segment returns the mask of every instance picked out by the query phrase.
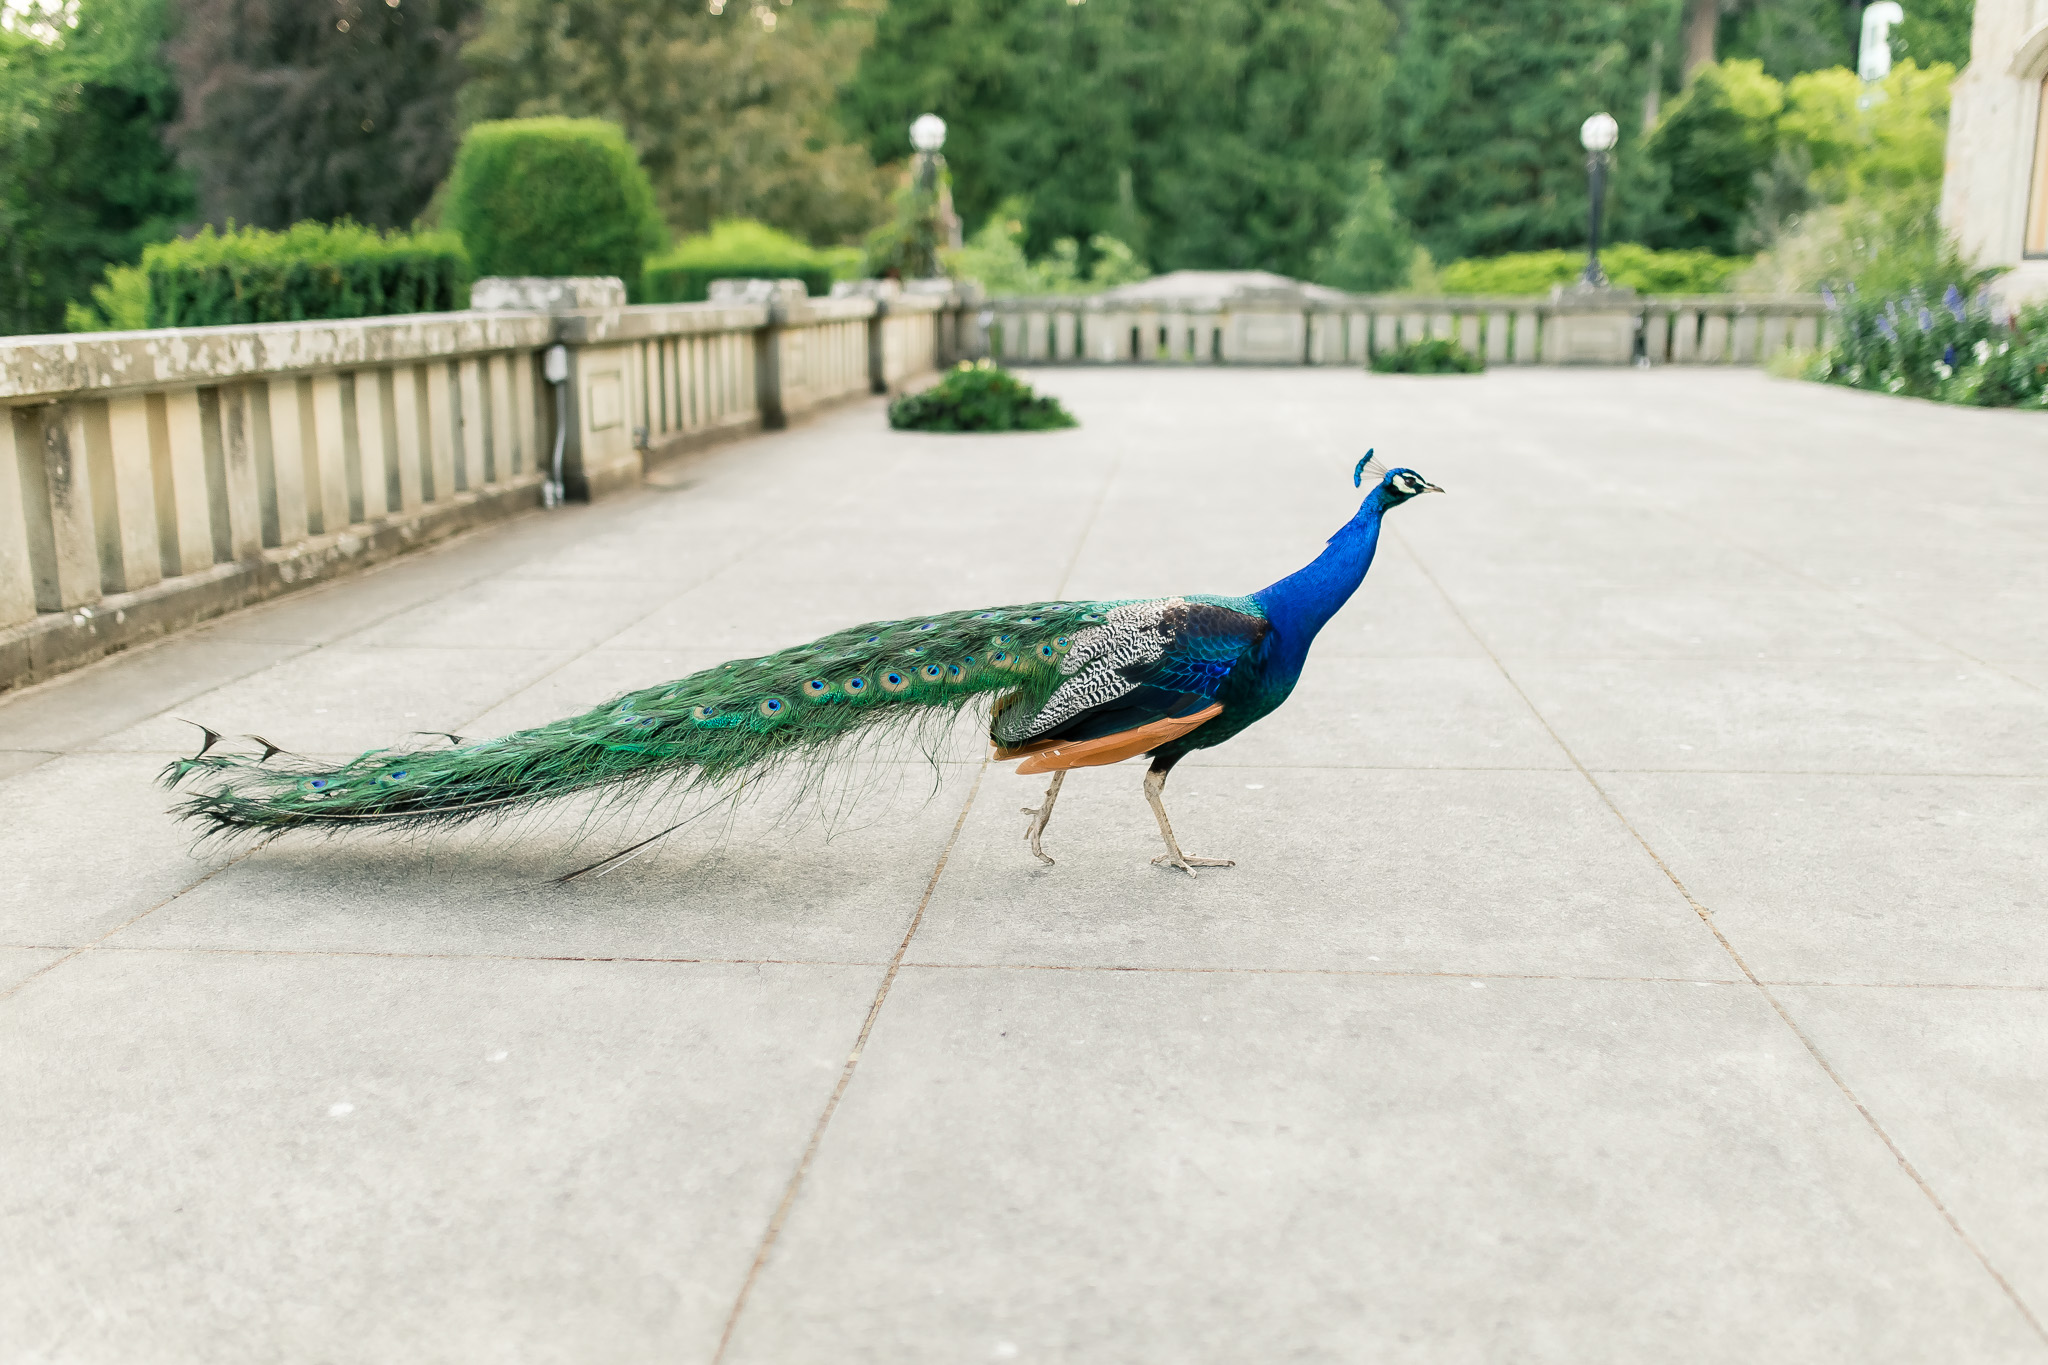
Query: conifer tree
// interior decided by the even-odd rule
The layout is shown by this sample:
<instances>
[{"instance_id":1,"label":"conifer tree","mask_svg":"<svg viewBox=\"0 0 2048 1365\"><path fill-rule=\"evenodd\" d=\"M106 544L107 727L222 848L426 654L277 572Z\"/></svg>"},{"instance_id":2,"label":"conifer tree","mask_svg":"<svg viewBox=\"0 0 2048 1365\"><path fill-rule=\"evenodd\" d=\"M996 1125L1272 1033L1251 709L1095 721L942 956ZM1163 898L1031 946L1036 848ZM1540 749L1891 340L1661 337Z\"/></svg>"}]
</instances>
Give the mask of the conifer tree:
<instances>
[{"instance_id":1,"label":"conifer tree","mask_svg":"<svg viewBox=\"0 0 2048 1365\"><path fill-rule=\"evenodd\" d=\"M929 109L946 118L956 206L973 225L1014 195L1028 198L1027 242L1035 256L1058 240L1107 233L1140 249L1154 267L1260 267L1300 275L1343 215L1359 169L1378 146L1392 22L1382 0L1136 0L1076 5L1063 0L892 0L843 104L877 157L896 156L909 119Z\"/></svg>"},{"instance_id":2,"label":"conifer tree","mask_svg":"<svg viewBox=\"0 0 2048 1365\"><path fill-rule=\"evenodd\" d=\"M1387 159L1398 203L1423 243L1439 260L1581 244L1585 236L1587 180L1578 127L1593 112L1608 111L1621 125L1610 220L1621 235L1635 235L1656 199L1654 167L1640 147L1645 92L1678 28L1679 0L1641 0L1621 5L1602 0L1409 0L1393 88L1393 135Z\"/></svg>"}]
</instances>

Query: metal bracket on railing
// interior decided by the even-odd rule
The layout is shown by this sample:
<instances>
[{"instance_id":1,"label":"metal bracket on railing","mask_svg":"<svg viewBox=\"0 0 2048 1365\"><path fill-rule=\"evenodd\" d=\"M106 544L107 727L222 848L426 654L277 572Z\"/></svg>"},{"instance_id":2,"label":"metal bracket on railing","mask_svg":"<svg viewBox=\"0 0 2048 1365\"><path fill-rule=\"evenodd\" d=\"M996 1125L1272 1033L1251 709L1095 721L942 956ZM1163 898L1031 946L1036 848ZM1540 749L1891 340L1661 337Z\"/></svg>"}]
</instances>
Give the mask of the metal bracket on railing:
<instances>
[{"instance_id":1,"label":"metal bracket on railing","mask_svg":"<svg viewBox=\"0 0 2048 1365\"><path fill-rule=\"evenodd\" d=\"M549 508L559 507L565 499L563 471L568 409L566 387L569 371L566 346L554 344L544 354L543 369L544 379L555 387L557 430L553 454L551 478L543 485L543 506Z\"/></svg>"}]
</instances>

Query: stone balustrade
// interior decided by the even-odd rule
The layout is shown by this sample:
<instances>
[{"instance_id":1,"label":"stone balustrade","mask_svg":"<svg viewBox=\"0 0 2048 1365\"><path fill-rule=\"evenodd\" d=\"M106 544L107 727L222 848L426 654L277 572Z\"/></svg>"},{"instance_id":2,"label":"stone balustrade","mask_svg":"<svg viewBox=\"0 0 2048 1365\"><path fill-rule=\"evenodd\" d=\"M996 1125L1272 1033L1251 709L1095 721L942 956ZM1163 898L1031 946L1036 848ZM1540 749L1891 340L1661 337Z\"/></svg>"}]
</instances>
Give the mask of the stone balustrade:
<instances>
[{"instance_id":1,"label":"stone balustrade","mask_svg":"<svg viewBox=\"0 0 2048 1365\"><path fill-rule=\"evenodd\" d=\"M537 505L560 439L567 495L593 498L638 481L647 460L740 432L779 427L808 410L849 396L883 392L953 359L976 334L956 294L882 292L809 300L794 282L753 281L705 304L584 307L589 295L555 293L566 304L384 318L0 339L0 690L49 676L109 651ZM546 354L563 346L564 381L548 382Z\"/></svg>"},{"instance_id":2,"label":"stone balustrade","mask_svg":"<svg viewBox=\"0 0 2048 1365\"><path fill-rule=\"evenodd\" d=\"M1228 298L1119 300L1113 297L1065 296L996 299L984 305L991 352L1008 363L1181 363L1363 365L1373 356L1421 338L1450 338L1494 364L1755 364L1785 348L1812 349L1824 344L1828 315L1819 297L1602 295L1573 297L1311 296L1299 290L1249 290Z\"/></svg>"}]
</instances>

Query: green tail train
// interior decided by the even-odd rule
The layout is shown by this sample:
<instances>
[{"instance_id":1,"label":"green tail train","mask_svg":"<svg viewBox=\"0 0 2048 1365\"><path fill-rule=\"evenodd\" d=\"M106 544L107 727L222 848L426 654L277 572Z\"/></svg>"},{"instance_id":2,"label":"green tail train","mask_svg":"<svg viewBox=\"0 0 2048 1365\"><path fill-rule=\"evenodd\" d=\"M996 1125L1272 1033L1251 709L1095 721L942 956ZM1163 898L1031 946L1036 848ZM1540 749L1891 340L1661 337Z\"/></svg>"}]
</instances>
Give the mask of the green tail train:
<instances>
[{"instance_id":1,"label":"green tail train","mask_svg":"<svg viewBox=\"0 0 2048 1365\"><path fill-rule=\"evenodd\" d=\"M216 833L383 825L420 827L497 816L596 788L639 789L665 783L685 792L729 783L930 721L946 721L967 705L994 695L996 706L1042 704L1063 679L1058 664L1078 632L1102 621L1115 602L1047 602L856 626L776 654L734 661L619 697L578 716L483 742L433 750L378 750L333 769L293 760L274 749L263 757L208 752L173 762L162 773L167 787L195 774L216 780L182 800L175 813Z\"/></svg>"}]
</instances>

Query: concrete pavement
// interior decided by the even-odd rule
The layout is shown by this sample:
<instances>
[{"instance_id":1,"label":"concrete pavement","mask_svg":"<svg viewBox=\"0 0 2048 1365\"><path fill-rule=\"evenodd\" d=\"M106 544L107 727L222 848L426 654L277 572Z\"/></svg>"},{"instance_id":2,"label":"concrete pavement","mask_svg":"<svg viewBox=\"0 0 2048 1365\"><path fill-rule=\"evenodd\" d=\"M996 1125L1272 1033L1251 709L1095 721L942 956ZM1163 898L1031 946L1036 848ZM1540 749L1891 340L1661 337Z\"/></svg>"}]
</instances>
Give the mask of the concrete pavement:
<instances>
[{"instance_id":1,"label":"concrete pavement","mask_svg":"<svg viewBox=\"0 0 2048 1365\"><path fill-rule=\"evenodd\" d=\"M1958 410L1724 371L1505 371L1474 378L1133 368L1032 372L1082 418L1075 432L980 438L889 434L874 403L670 465L642 492L525 519L0 700L0 1355L23 1362L1353 1362L2048 1362L2048 933L2048 427L2037 414ZM431 729L481 736L551 719L623 690L860 620L1040 598L1250 590L1301 565L1356 505L1350 465L1368 444L1452 491L1394 512L1378 564L1275 717L1179 768L1167 795L1187 850L1241 860L1196 882L1161 868L1136 764L1077 774L1033 864L1018 811L1044 784L985 764L971 732L939 764L881 761L800 820L769 796L595 882L546 879L654 828L659 811L462 832L193 850L151 778L195 733L179 716L337 756Z\"/></svg>"}]
</instances>

